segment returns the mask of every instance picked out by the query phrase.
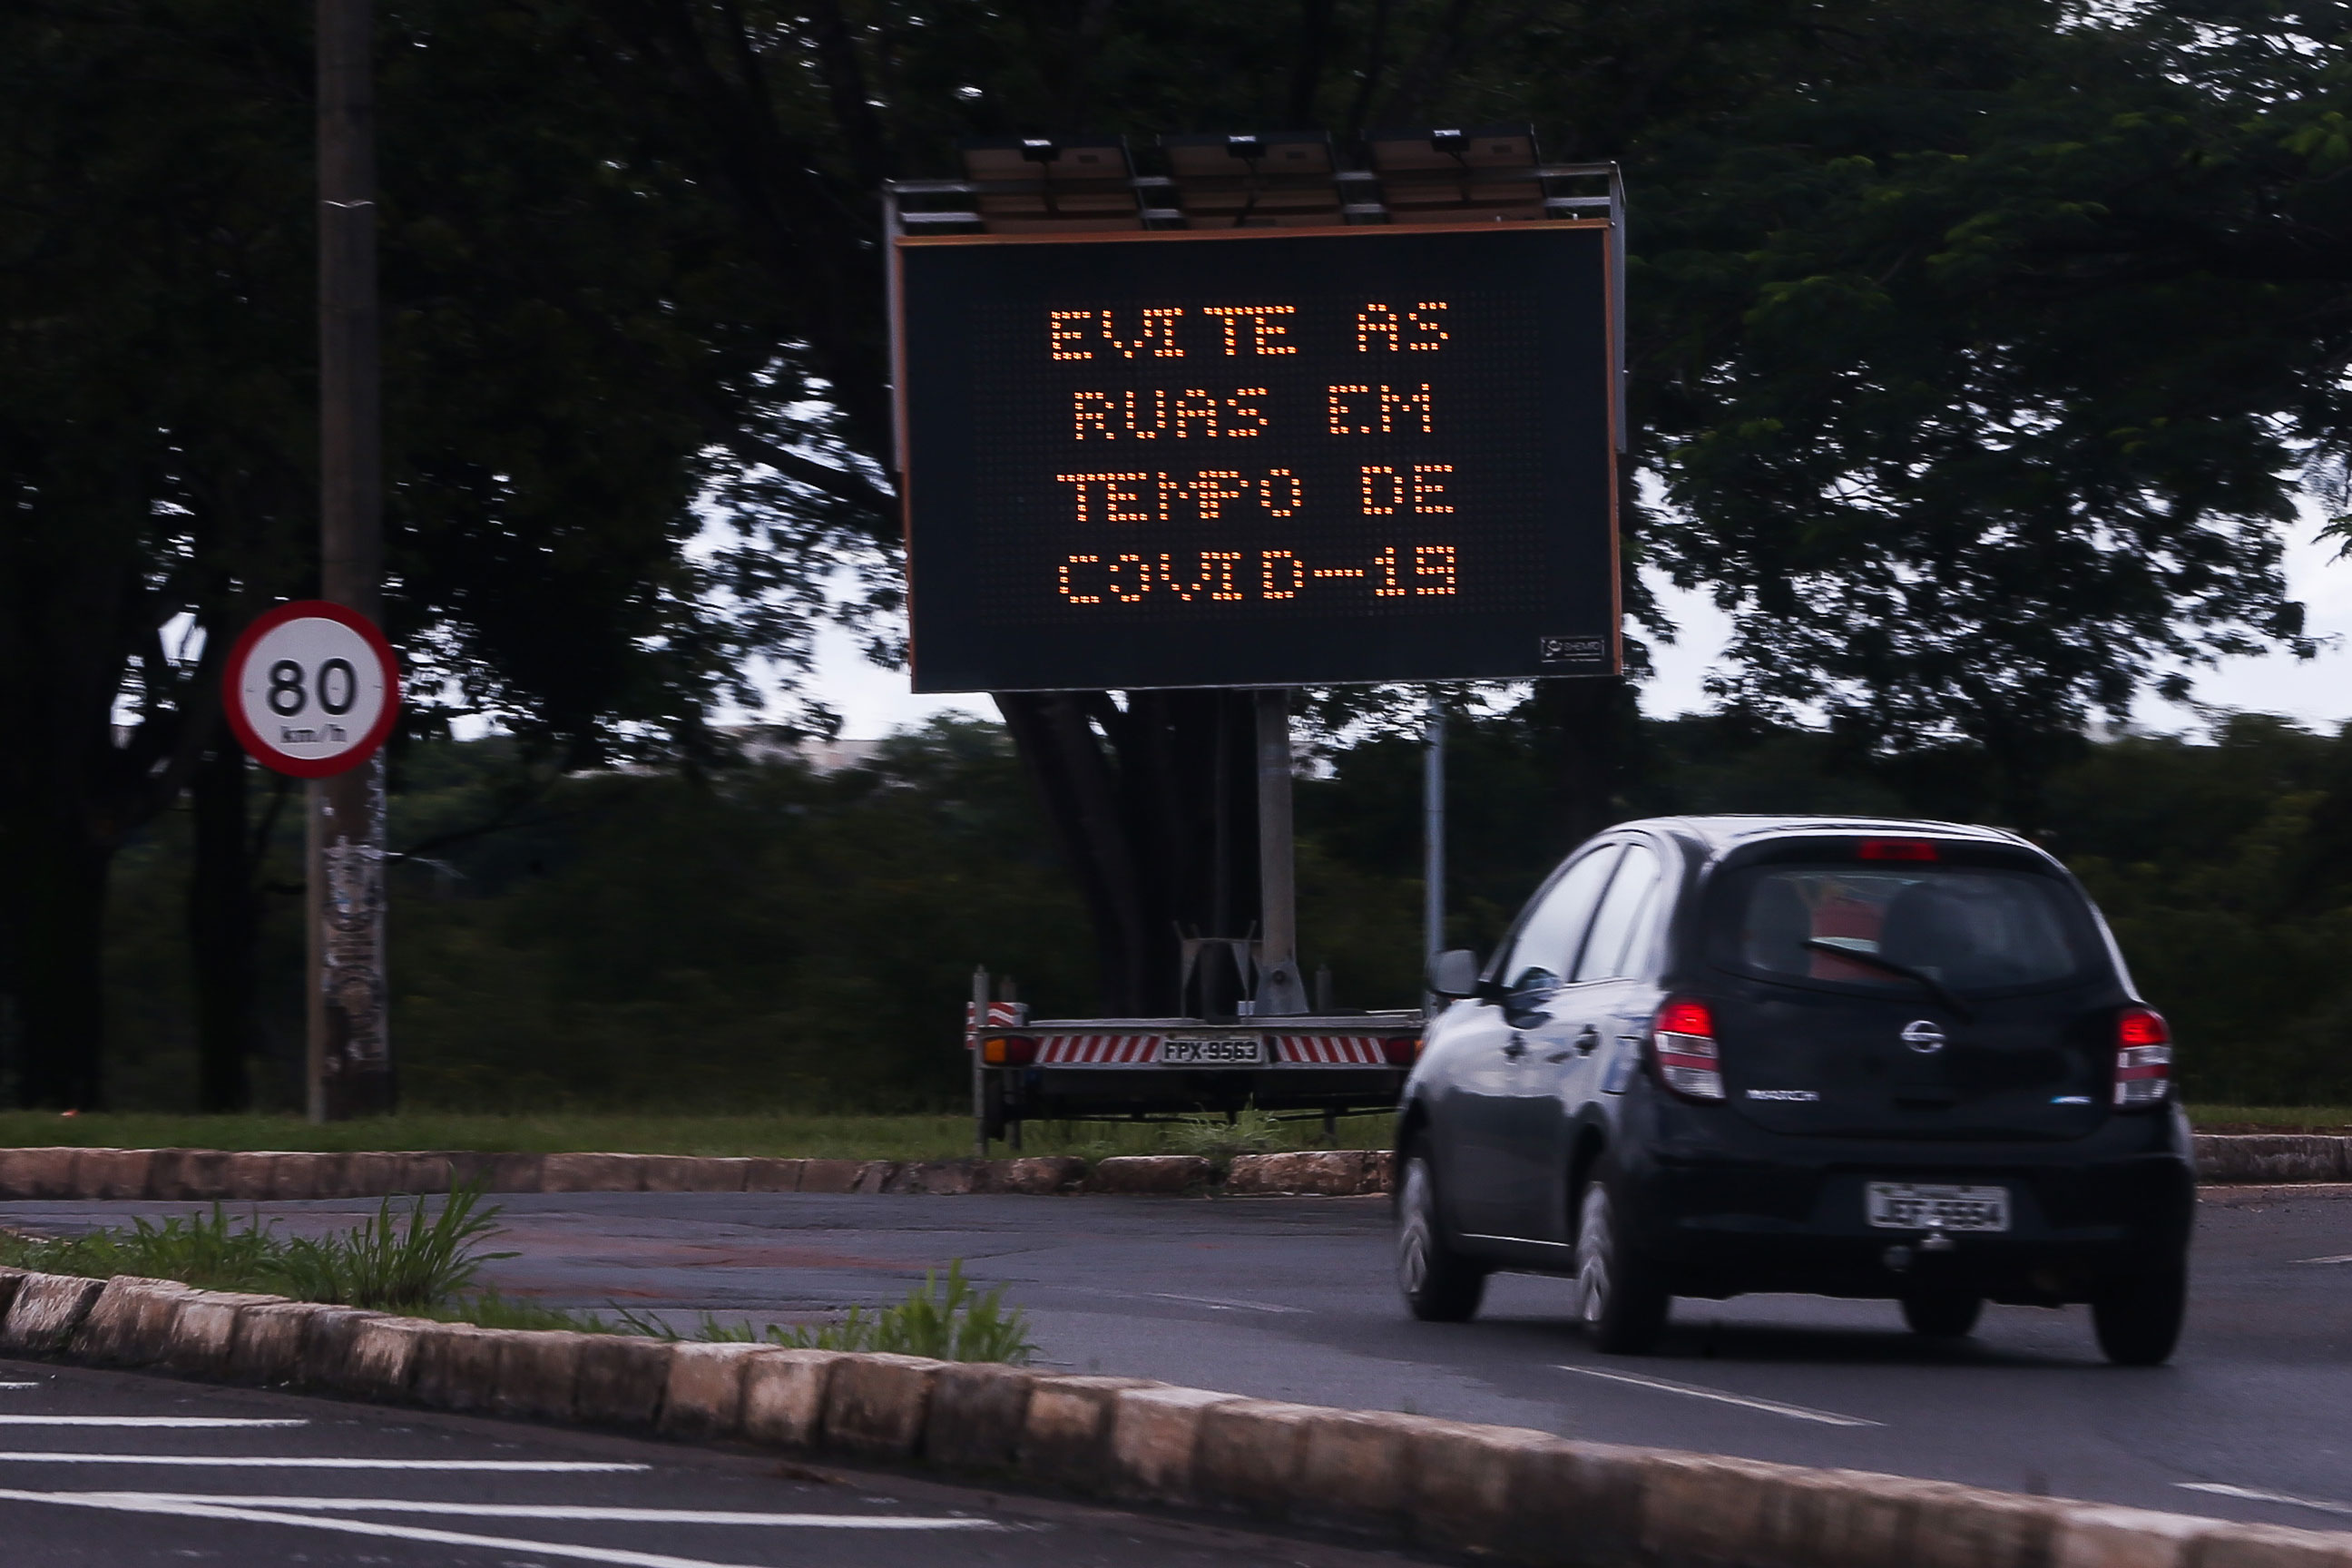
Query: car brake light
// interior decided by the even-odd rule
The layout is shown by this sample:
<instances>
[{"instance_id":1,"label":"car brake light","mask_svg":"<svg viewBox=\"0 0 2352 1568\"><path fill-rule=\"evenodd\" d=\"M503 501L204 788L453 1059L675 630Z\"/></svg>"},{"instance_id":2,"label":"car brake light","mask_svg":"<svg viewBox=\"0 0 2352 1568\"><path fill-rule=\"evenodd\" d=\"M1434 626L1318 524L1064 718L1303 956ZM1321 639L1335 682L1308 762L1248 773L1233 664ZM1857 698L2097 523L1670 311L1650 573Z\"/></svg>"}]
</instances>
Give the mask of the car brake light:
<instances>
[{"instance_id":1,"label":"car brake light","mask_svg":"<svg viewBox=\"0 0 2352 1568\"><path fill-rule=\"evenodd\" d=\"M2172 1054L2168 1026L2162 1016L2150 1009L2127 1008L2118 1017L2114 1104L2118 1107L2143 1107L2162 1101L2168 1093Z\"/></svg>"},{"instance_id":2,"label":"car brake light","mask_svg":"<svg viewBox=\"0 0 2352 1568\"><path fill-rule=\"evenodd\" d=\"M1922 839L1870 838L1860 841L1856 858L1865 860L1909 861L1933 862L1938 859L1937 848L1931 841Z\"/></svg>"},{"instance_id":3,"label":"car brake light","mask_svg":"<svg viewBox=\"0 0 2352 1568\"><path fill-rule=\"evenodd\" d=\"M1674 997L1661 1005L1653 1028L1653 1060L1661 1080L1670 1091L1686 1099L1702 1101L1722 1101L1725 1094L1710 1010L1703 1001Z\"/></svg>"},{"instance_id":4,"label":"car brake light","mask_svg":"<svg viewBox=\"0 0 2352 1568\"><path fill-rule=\"evenodd\" d=\"M1034 1062L1036 1051L1036 1041L1031 1038L1013 1037L988 1037L982 1042L982 1059L989 1066L1025 1066Z\"/></svg>"}]
</instances>

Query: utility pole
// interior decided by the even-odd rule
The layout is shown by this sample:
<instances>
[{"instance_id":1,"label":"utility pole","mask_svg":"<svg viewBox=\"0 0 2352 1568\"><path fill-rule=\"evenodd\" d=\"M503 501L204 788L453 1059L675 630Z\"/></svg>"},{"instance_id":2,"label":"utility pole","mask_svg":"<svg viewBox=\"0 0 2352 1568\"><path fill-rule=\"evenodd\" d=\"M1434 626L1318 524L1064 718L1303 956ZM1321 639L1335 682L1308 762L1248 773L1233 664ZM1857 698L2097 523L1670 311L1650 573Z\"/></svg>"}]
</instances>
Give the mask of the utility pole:
<instances>
[{"instance_id":1,"label":"utility pole","mask_svg":"<svg viewBox=\"0 0 2352 1568\"><path fill-rule=\"evenodd\" d=\"M321 597L382 621L382 480L371 0L316 0L320 343ZM393 1109L384 960L384 762L380 749L364 765L310 784L307 790L308 1115L315 1122Z\"/></svg>"}]
</instances>

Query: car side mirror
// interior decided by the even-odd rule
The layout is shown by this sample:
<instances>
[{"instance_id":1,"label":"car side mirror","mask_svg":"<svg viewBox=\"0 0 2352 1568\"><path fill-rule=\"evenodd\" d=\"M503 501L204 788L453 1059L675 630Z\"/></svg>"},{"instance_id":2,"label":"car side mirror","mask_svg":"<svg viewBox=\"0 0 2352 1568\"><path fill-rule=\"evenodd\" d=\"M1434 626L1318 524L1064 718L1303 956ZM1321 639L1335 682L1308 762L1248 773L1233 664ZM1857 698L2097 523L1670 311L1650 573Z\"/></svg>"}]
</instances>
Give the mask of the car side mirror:
<instances>
[{"instance_id":1,"label":"car side mirror","mask_svg":"<svg viewBox=\"0 0 2352 1568\"><path fill-rule=\"evenodd\" d=\"M1426 975L1428 989L1435 994L1451 999L1475 995L1479 988L1479 960L1472 950L1458 949L1438 952L1429 962Z\"/></svg>"}]
</instances>

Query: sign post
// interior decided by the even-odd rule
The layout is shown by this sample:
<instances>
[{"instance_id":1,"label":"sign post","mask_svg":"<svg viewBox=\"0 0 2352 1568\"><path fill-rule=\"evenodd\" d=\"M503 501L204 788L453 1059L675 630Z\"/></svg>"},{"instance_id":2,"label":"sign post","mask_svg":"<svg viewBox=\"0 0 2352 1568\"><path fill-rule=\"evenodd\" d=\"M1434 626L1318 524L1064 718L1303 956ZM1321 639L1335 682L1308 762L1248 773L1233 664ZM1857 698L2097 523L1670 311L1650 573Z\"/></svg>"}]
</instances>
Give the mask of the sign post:
<instances>
[{"instance_id":1,"label":"sign post","mask_svg":"<svg viewBox=\"0 0 2352 1568\"><path fill-rule=\"evenodd\" d=\"M307 1111L314 1121L383 1106L390 1099L383 940L383 892L381 842L354 830L347 781L360 784L362 805L381 823L383 778L380 748L397 717L399 683L394 653L372 620L337 603L302 601L278 606L252 623L235 645L224 670L224 705L231 729L248 752L266 766L309 782L310 868L307 901L310 963Z\"/></svg>"}]
</instances>

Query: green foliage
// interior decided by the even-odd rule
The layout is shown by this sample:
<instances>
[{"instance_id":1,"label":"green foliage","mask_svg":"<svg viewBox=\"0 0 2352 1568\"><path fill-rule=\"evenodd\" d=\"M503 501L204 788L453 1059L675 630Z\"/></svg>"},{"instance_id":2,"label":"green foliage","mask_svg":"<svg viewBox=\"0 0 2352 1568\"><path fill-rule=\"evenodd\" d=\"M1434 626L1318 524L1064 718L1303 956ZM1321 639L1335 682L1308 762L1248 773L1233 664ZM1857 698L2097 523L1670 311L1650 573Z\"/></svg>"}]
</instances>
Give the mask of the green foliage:
<instances>
[{"instance_id":1,"label":"green foliage","mask_svg":"<svg viewBox=\"0 0 2352 1568\"><path fill-rule=\"evenodd\" d=\"M137 1217L129 1230L105 1226L71 1237L37 1237L0 1231L0 1265L91 1278L124 1275L174 1279L208 1289L270 1291L300 1300L377 1309L420 1310L444 1307L473 1282L483 1264L517 1254L482 1251L481 1240L496 1231L497 1205L476 1212L482 1193L477 1184L454 1188L428 1222L426 1198L415 1197L404 1230L386 1197L376 1217L345 1232L316 1238L282 1236L257 1217L233 1230L218 1203L207 1216L171 1217L159 1224Z\"/></svg>"},{"instance_id":2,"label":"green foliage","mask_svg":"<svg viewBox=\"0 0 2352 1568\"><path fill-rule=\"evenodd\" d=\"M256 1221L232 1230L219 1204L215 1204L208 1216L167 1217L160 1225L138 1216L130 1229L103 1228L70 1237L35 1237L0 1230L0 1266L87 1278L107 1278L117 1275L174 1279L202 1288L230 1290L275 1289L283 1277L284 1242Z\"/></svg>"},{"instance_id":3,"label":"green foliage","mask_svg":"<svg viewBox=\"0 0 2352 1568\"><path fill-rule=\"evenodd\" d=\"M1286 1124L1250 1103L1229 1120L1222 1114L1186 1115L1171 1131L1166 1142L1171 1152L1207 1157L1222 1171L1235 1156L1272 1152L1289 1147L1291 1141Z\"/></svg>"},{"instance_id":4,"label":"green foliage","mask_svg":"<svg viewBox=\"0 0 2352 1568\"><path fill-rule=\"evenodd\" d=\"M402 1309L446 1301L473 1283L484 1264L518 1254L482 1251L481 1241L497 1231L498 1205L476 1212L483 1191L478 1183L455 1187L428 1219L426 1198L413 1198L404 1226L394 1215L394 1199L384 1198L375 1217L349 1231L319 1238L295 1237L285 1242L277 1266L287 1283L287 1293L303 1300L383 1309Z\"/></svg>"},{"instance_id":5,"label":"green foliage","mask_svg":"<svg viewBox=\"0 0 2352 1568\"><path fill-rule=\"evenodd\" d=\"M1025 1312L1003 1306L1003 1286L976 1292L961 1275L961 1259L954 1259L944 1280L927 1270L923 1286L909 1292L904 1302L869 1315L854 1307L840 1323L788 1330L772 1325L763 1337L767 1342L793 1348L890 1352L955 1361L1027 1364L1036 1347L1028 1340ZM707 1322L705 1338L750 1338L748 1331L737 1336Z\"/></svg>"}]
</instances>

